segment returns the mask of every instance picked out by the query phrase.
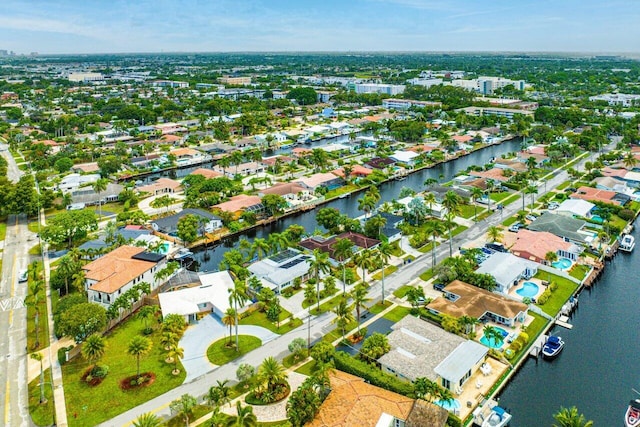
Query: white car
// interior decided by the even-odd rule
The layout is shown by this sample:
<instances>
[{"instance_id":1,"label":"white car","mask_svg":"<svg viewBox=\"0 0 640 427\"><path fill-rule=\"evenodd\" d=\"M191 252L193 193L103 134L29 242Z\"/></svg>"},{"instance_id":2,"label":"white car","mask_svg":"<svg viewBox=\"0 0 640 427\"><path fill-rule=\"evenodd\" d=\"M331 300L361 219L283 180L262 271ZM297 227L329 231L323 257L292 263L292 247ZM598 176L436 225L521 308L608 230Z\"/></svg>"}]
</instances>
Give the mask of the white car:
<instances>
[{"instance_id":1,"label":"white car","mask_svg":"<svg viewBox=\"0 0 640 427\"><path fill-rule=\"evenodd\" d=\"M19 283L26 282L28 279L28 270L24 269L22 270L20 270L18 280Z\"/></svg>"}]
</instances>

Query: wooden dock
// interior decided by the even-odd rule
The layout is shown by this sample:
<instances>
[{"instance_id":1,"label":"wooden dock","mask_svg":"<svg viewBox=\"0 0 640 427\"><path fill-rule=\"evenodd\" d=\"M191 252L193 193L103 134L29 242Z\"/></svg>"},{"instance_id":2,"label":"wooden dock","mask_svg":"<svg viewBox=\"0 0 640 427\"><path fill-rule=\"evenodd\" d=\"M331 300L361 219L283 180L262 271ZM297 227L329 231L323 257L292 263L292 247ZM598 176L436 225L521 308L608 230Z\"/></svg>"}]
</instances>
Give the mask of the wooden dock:
<instances>
[{"instance_id":1,"label":"wooden dock","mask_svg":"<svg viewBox=\"0 0 640 427\"><path fill-rule=\"evenodd\" d=\"M542 334L544 335L540 335L531 347L529 353L529 355L535 358L538 358L546 341L548 337L549 336Z\"/></svg>"},{"instance_id":2,"label":"wooden dock","mask_svg":"<svg viewBox=\"0 0 640 427\"><path fill-rule=\"evenodd\" d=\"M574 326L569 323L568 324L569 319L567 316L563 315L559 316L555 323L556 323L556 325L563 327L567 329L572 329L573 327Z\"/></svg>"}]
</instances>

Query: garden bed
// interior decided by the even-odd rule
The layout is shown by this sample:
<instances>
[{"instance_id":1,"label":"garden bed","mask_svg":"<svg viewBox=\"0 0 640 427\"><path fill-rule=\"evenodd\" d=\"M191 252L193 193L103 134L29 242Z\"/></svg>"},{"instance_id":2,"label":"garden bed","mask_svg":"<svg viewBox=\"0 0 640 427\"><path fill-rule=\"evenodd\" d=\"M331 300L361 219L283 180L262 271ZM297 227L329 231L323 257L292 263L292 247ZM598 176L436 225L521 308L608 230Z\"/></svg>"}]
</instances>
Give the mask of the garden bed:
<instances>
[{"instance_id":1,"label":"garden bed","mask_svg":"<svg viewBox=\"0 0 640 427\"><path fill-rule=\"evenodd\" d=\"M131 376L125 378L120 381L120 388L123 390L133 390L145 387L152 385L155 381L156 377L155 373L151 372L146 372L139 375L135 375Z\"/></svg>"}]
</instances>

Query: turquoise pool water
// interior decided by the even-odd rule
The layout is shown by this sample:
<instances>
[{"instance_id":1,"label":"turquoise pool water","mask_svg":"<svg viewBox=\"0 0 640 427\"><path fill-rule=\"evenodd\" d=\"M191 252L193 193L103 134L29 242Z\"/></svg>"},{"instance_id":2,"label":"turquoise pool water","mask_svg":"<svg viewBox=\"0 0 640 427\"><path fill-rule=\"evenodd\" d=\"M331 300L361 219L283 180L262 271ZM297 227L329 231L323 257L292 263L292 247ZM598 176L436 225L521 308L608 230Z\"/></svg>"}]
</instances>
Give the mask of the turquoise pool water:
<instances>
[{"instance_id":1,"label":"turquoise pool water","mask_svg":"<svg viewBox=\"0 0 640 427\"><path fill-rule=\"evenodd\" d=\"M552 267L562 270L566 270L570 268L572 266L572 262L570 259L566 258L562 258L552 263Z\"/></svg>"},{"instance_id":2,"label":"turquoise pool water","mask_svg":"<svg viewBox=\"0 0 640 427\"><path fill-rule=\"evenodd\" d=\"M461 406L459 400L455 399L450 399L452 400L437 400L433 402L436 405L440 406L450 412L455 410L459 410Z\"/></svg>"},{"instance_id":3,"label":"turquoise pool water","mask_svg":"<svg viewBox=\"0 0 640 427\"><path fill-rule=\"evenodd\" d=\"M590 219L600 224L602 224L604 221L604 219L598 215L592 215Z\"/></svg>"},{"instance_id":4,"label":"turquoise pool water","mask_svg":"<svg viewBox=\"0 0 640 427\"><path fill-rule=\"evenodd\" d=\"M527 281L523 283L522 287L516 290L517 294L523 297L533 297L537 295L539 291L539 286L533 282Z\"/></svg>"},{"instance_id":5,"label":"turquoise pool water","mask_svg":"<svg viewBox=\"0 0 640 427\"><path fill-rule=\"evenodd\" d=\"M500 332L503 338L495 341L493 339L489 340L484 334L480 340L481 343L491 348L500 348L503 344L505 336L506 338L509 334L509 332L499 327L495 327L493 328Z\"/></svg>"}]
</instances>

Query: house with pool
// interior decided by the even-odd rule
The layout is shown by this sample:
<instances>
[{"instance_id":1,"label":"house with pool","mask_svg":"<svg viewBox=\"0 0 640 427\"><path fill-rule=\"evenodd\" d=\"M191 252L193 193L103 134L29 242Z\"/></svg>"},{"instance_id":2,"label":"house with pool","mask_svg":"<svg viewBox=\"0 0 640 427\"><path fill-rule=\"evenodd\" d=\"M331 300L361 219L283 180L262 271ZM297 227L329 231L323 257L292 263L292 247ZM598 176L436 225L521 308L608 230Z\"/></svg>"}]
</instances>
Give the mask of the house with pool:
<instances>
[{"instance_id":1,"label":"house with pool","mask_svg":"<svg viewBox=\"0 0 640 427\"><path fill-rule=\"evenodd\" d=\"M526 227L533 231L543 231L551 233L569 242L584 246L589 246L598 238L596 233L585 229L586 221L574 218L568 216L545 212Z\"/></svg>"},{"instance_id":2,"label":"house with pool","mask_svg":"<svg viewBox=\"0 0 640 427\"><path fill-rule=\"evenodd\" d=\"M564 201L560 204L556 210L556 213L560 215L565 215L570 217L581 218L585 218L589 219L592 217L592 213L595 206L594 204L588 201L581 199L578 198L574 199L568 199Z\"/></svg>"},{"instance_id":3,"label":"house with pool","mask_svg":"<svg viewBox=\"0 0 640 427\"><path fill-rule=\"evenodd\" d=\"M444 314L456 318L464 316L475 318L482 322L491 321L505 326L514 327L519 323L523 325L527 317L528 308L526 304L474 286L459 280L454 280L443 289L443 296L437 298L427 305L427 309L434 314Z\"/></svg>"},{"instance_id":4,"label":"house with pool","mask_svg":"<svg viewBox=\"0 0 640 427\"><path fill-rule=\"evenodd\" d=\"M583 247L567 241L551 233L543 231L533 231L525 229L520 229L516 235L516 240L514 244L509 247L514 256L542 264L554 264L560 260L567 259L572 263L576 261L584 249ZM553 252L558 256L558 260L551 263L545 259L548 252Z\"/></svg>"},{"instance_id":5,"label":"house with pool","mask_svg":"<svg viewBox=\"0 0 640 427\"><path fill-rule=\"evenodd\" d=\"M496 279L497 287L496 292L507 294L512 287L518 284L521 279L528 279L534 276L538 270L538 265L534 262L518 257L510 253L498 252L494 252L484 261L480 265L476 272L480 274L488 274L492 276Z\"/></svg>"}]
</instances>

